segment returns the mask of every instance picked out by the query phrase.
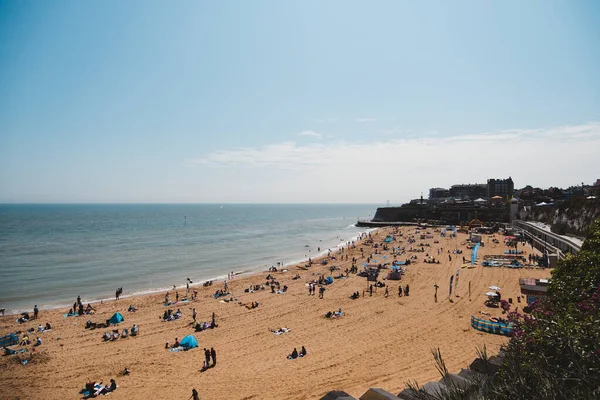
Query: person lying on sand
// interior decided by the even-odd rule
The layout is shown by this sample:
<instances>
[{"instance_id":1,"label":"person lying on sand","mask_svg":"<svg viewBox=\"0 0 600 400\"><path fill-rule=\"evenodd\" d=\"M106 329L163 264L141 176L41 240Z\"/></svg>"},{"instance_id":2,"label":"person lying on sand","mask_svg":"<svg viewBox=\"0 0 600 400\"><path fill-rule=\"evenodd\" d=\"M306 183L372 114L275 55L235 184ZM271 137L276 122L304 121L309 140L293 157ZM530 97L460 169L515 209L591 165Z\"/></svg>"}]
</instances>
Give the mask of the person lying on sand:
<instances>
[{"instance_id":1,"label":"person lying on sand","mask_svg":"<svg viewBox=\"0 0 600 400\"><path fill-rule=\"evenodd\" d=\"M332 312L330 311L325 314L326 319L327 318L335 318L344 316L344 313L341 308L337 311Z\"/></svg>"},{"instance_id":2,"label":"person lying on sand","mask_svg":"<svg viewBox=\"0 0 600 400\"><path fill-rule=\"evenodd\" d=\"M269 329L270 332L274 334L278 335L292 331L291 330L291 329L283 327L273 330L274 329Z\"/></svg>"}]
</instances>

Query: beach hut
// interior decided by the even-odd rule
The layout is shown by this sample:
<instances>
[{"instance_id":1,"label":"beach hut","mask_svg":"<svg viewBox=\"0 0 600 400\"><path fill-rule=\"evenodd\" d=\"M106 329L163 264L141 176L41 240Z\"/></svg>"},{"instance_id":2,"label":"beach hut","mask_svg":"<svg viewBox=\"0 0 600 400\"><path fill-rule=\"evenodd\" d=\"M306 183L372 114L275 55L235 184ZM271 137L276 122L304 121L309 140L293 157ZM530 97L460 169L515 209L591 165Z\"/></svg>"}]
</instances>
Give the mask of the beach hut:
<instances>
[{"instance_id":1,"label":"beach hut","mask_svg":"<svg viewBox=\"0 0 600 400\"><path fill-rule=\"evenodd\" d=\"M109 320L110 324L116 325L124 321L124 319L122 315L118 312L117 312L113 314L113 315Z\"/></svg>"},{"instance_id":2,"label":"beach hut","mask_svg":"<svg viewBox=\"0 0 600 400\"><path fill-rule=\"evenodd\" d=\"M187 335L180 341L180 345L185 348L188 349L194 348L198 347L198 343L196 337L192 335Z\"/></svg>"}]
</instances>

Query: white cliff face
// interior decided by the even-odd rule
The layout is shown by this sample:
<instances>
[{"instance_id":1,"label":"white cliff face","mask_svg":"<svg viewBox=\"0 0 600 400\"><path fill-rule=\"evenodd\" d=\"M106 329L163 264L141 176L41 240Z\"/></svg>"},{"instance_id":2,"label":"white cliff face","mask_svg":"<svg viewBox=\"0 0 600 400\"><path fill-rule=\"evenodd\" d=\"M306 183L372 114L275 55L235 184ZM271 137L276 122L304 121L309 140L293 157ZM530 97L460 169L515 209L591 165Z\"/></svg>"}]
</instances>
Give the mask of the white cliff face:
<instances>
[{"instance_id":1,"label":"white cliff face","mask_svg":"<svg viewBox=\"0 0 600 400\"><path fill-rule=\"evenodd\" d=\"M600 200L596 199L576 199L550 207L532 207L527 218L530 220L543 222L551 226L553 232L561 234L568 234L583 238L586 236L586 232L588 227L595 219L600 218Z\"/></svg>"}]
</instances>

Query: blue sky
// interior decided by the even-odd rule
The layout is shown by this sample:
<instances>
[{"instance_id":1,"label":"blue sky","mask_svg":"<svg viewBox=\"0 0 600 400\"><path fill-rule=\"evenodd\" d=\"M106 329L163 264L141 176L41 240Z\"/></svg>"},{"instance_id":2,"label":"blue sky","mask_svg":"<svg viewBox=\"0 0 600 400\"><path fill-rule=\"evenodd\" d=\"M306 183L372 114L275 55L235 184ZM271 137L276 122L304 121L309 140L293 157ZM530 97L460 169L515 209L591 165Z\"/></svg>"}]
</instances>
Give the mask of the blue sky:
<instances>
[{"instance_id":1,"label":"blue sky","mask_svg":"<svg viewBox=\"0 0 600 400\"><path fill-rule=\"evenodd\" d=\"M600 178L597 162L600 147L600 3L595 1L370 1L239 1L202 2L122 1L64 1L50 2L0 1L0 202L384 202L401 203L433 187L512 176L517 186L567 186Z\"/></svg>"}]
</instances>

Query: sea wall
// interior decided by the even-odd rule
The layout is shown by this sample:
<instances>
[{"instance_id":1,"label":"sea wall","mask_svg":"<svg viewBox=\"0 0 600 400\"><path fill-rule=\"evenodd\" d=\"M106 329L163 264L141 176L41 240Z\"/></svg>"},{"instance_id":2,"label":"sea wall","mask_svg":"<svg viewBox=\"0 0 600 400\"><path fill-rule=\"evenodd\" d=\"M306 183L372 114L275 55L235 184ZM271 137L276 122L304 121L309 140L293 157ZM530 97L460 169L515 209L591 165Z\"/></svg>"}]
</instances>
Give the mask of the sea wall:
<instances>
[{"instance_id":1,"label":"sea wall","mask_svg":"<svg viewBox=\"0 0 600 400\"><path fill-rule=\"evenodd\" d=\"M509 219L508 208L478 208L474 207L454 208L449 207L445 208L420 206L387 207L382 207L378 208L372 222L412 222L416 220L420 220L439 221L443 223L455 225L468 222L476 218L484 222L508 222Z\"/></svg>"}]
</instances>

